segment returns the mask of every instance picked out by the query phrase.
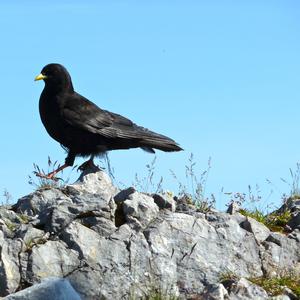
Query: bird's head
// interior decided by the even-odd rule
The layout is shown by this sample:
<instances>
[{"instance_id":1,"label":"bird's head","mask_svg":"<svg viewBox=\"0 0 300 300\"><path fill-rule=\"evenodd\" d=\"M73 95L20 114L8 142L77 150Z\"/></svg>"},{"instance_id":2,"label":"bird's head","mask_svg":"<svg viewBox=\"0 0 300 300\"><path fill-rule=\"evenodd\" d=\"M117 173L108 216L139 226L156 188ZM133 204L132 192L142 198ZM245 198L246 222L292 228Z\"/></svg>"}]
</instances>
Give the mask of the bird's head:
<instances>
[{"instance_id":1,"label":"bird's head","mask_svg":"<svg viewBox=\"0 0 300 300\"><path fill-rule=\"evenodd\" d=\"M54 91L58 92L64 90L72 90L73 92L73 87L70 75L64 66L54 63L50 63L52 64L49 64L44 67L39 75L35 77L35 81L42 80L44 80L46 88L49 88Z\"/></svg>"}]
</instances>

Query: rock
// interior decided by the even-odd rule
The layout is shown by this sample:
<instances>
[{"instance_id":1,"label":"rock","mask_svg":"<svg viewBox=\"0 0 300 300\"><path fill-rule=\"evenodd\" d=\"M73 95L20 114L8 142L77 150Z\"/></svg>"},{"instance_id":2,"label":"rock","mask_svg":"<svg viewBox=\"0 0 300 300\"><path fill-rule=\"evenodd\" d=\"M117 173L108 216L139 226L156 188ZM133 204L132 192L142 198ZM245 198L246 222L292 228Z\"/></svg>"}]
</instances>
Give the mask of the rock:
<instances>
[{"instance_id":1,"label":"rock","mask_svg":"<svg viewBox=\"0 0 300 300\"><path fill-rule=\"evenodd\" d=\"M192 201L189 197L185 196L179 198L178 197L174 197L174 199L176 203L176 211L178 212L182 212L186 213L191 214L195 213L195 206L194 206Z\"/></svg>"},{"instance_id":2,"label":"rock","mask_svg":"<svg viewBox=\"0 0 300 300\"><path fill-rule=\"evenodd\" d=\"M28 256L28 260L26 274L24 277L27 283L32 284L40 282L42 279L50 277L64 277L76 269L80 264L76 251L69 249L62 243L58 241L51 241L51 240L41 245L37 245L32 248Z\"/></svg>"},{"instance_id":3,"label":"rock","mask_svg":"<svg viewBox=\"0 0 300 300\"><path fill-rule=\"evenodd\" d=\"M128 196L128 200L125 200L123 204L123 210L126 220L131 223L140 228L144 228L157 216L159 211L158 207L155 203L153 198L147 195L136 192Z\"/></svg>"},{"instance_id":4,"label":"rock","mask_svg":"<svg viewBox=\"0 0 300 300\"><path fill-rule=\"evenodd\" d=\"M11 293L16 291L19 286L21 277L20 273L19 258L19 254L21 253L22 245L22 241L18 240L19 239L13 240L5 239L3 234L0 230L0 295L4 296Z\"/></svg>"},{"instance_id":5,"label":"rock","mask_svg":"<svg viewBox=\"0 0 300 300\"><path fill-rule=\"evenodd\" d=\"M250 232L253 233L254 236L256 240L259 244L266 240L270 234L270 230L263 224L250 217L247 217L245 221L241 223L241 227Z\"/></svg>"},{"instance_id":6,"label":"rock","mask_svg":"<svg viewBox=\"0 0 300 300\"><path fill-rule=\"evenodd\" d=\"M20 218L15 212L11 210L11 207L10 207L2 206L4 207L0 207L0 220L1 220L5 223L9 222L11 223L15 223L19 224L23 222L21 220Z\"/></svg>"},{"instance_id":7,"label":"rock","mask_svg":"<svg viewBox=\"0 0 300 300\"><path fill-rule=\"evenodd\" d=\"M260 253L262 261L262 267L264 270L264 272L270 276L280 275L283 269L286 272L291 272L300 275L300 255L299 244L296 240L289 238L282 234L278 233L272 232L266 240L266 241L262 243L262 248Z\"/></svg>"},{"instance_id":8,"label":"rock","mask_svg":"<svg viewBox=\"0 0 300 300\"><path fill-rule=\"evenodd\" d=\"M47 300L81 300L80 296L74 289L71 285L68 280L60 278L49 278L44 280L40 283L28 288L14 294L12 294L4 298L6 300L42 300L40 299Z\"/></svg>"},{"instance_id":9,"label":"rock","mask_svg":"<svg viewBox=\"0 0 300 300\"><path fill-rule=\"evenodd\" d=\"M291 197L287 199L286 199L284 203L277 211L277 212L282 213L287 211L291 212L291 218L288 223L287 225L289 230L288 231L288 232L292 231L297 228L299 228L300 230L300 199L298 198Z\"/></svg>"},{"instance_id":10,"label":"rock","mask_svg":"<svg viewBox=\"0 0 300 300\"><path fill-rule=\"evenodd\" d=\"M240 211L240 209L241 209L239 204L236 202L231 202L226 212L232 215Z\"/></svg>"},{"instance_id":11,"label":"rock","mask_svg":"<svg viewBox=\"0 0 300 300\"><path fill-rule=\"evenodd\" d=\"M286 287L284 287L283 292L284 296L283 294L282 297L288 297L288 299L293 300L298 300L299 298L292 290Z\"/></svg>"},{"instance_id":12,"label":"rock","mask_svg":"<svg viewBox=\"0 0 300 300\"><path fill-rule=\"evenodd\" d=\"M207 300L229 300L229 295L227 291L223 285L219 283L220 284L217 284L211 285L206 288L204 293L201 295L200 299Z\"/></svg>"},{"instance_id":13,"label":"rock","mask_svg":"<svg viewBox=\"0 0 300 300\"><path fill-rule=\"evenodd\" d=\"M153 194L152 196L154 200L154 201L159 208L160 209L168 209L174 212L175 212L176 208L176 203L173 197L170 193L166 192L165 193L157 194Z\"/></svg>"},{"instance_id":14,"label":"rock","mask_svg":"<svg viewBox=\"0 0 300 300\"><path fill-rule=\"evenodd\" d=\"M80 219L80 223L85 226L96 232L101 236L106 237L106 236L109 237L116 229L114 222L107 218L103 217L91 216L87 216L89 217L82 218Z\"/></svg>"},{"instance_id":15,"label":"rock","mask_svg":"<svg viewBox=\"0 0 300 300\"><path fill-rule=\"evenodd\" d=\"M237 283L233 284L230 290L229 297L230 295L230 300L244 300L249 299L261 300L265 300L269 299L269 297L267 293L260 287L252 283L244 278L241 278Z\"/></svg>"},{"instance_id":16,"label":"rock","mask_svg":"<svg viewBox=\"0 0 300 300\"><path fill-rule=\"evenodd\" d=\"M16 236L22 239L24 243L24 245L27 249L33 247L33 245L38 244L45 243L49 237L49 234L47 234L43 231L33 227L32 224L26 225L23 224L17 231L16 234Z\"/></svg>"},{"instance_id":17,"label":"rock","mask_svg":"<svg viewBox=\"0 0 300 300\"><path fill-rule=\"evenodd\" d=\"M280 212L282 212L289 211L293 213L294 212L300 211L300 198L297 198L291 197L287 199L286 199L284 203L278 210Z\"/></svg>"},{"instance_id":18,"label":"rock","mask_svg":"<svg viewBox=\"0 0 300 300\"><path fill-rule=\"evenodd\" d=\"M11 208L0 207L0 296L13 295L18 290L24 290L24 295L35 294L41 281L53 276L70 280L63 283L73 287L78 292L72 299L78 296L85 300L102 299L145 299L152 297L187 299L267 299L266 292L244 279L259 277L265 275L277 275L282 269L300 274L300 231L294 228L292 233L286 235L271 232L263 225L232 210L231 214L211 209L209 212L199 212L186 196L176 200L176 209L171 195L161 194L151 196L138 192L131 188L121 191L114 186L107 175L102 171L91 172L87 169L76 183L62 188L51 188L40 190L22 198ZM234 278L243 278L220 283L220 279L224 273L236 274ZM52 300L55 294L51 289L57 285L51 283L49 289L45 289Z\"/></svg>"},{"instance_id":19,"label":"rock","mask_svg":"<svg viewBox=\"0 0 300 300\"><path fill-rule=\"evenodd\" d=\"M111 180L107 174L101 170L94 172L90 170L85 170L81 175L78 180L74 184L67 186L68 191L72 193L71 191L77 193L92 194L97 195L102 198L107 200L107 203L110 202L111 198L115 196L120 190L112 184Z\"/></svg>"},{"instance_id":20,"label":"rock","mask_svg":"<svg viewBox=\"0 0 300 300\"><path fill-rule=\"evenodd\" d=\"M97 263L98 259L100 256L102 250L100 246L101 241L100 240L100 236L94 231L82 225L77 222L74 222L68 226L61 234L61 239L67 244L69 248L73 249L76 251L79 258L91 263L92 264Z\"/></svg>"},{"instance_id":21,"label":"rock","mask_svg":"<svg viewBox=\"0 0 300 300\"><path fill-rule=\"evenodd\" d=\"M267 299L272 300L295 300L293 299L286 295L279 295L277 296L270 297ZM299 298L295 298L295 299L296 300Z\"/></svg>"},{"instance_id":22,"label":"rock","mask_svg":"<svg viewBox=\"0 0 300 300\"><path fill-rule=\"evenodd\" d=\"M287 225L292 229L290 230L293 230L300 227L300 211L297 211L293 213L292 212L292 216L290 220Z\"/></svg>"},{"instance_id":23,"label":"rock","mask_svg":"<svg viewBox=\"0 0 300 300\"><path fill-rule=\"evenodd\" d=\"M161 280L164 286L175 289L177 284L181 293L201 293L208 283L215 283L219 281L220 274L225 270L229 270L241 276L262 276L259 253L259 249L253 236L241 228L237 222L231 219L229 215L222 214L211 223L204 219L180 213L166 212L156 219L144 232L152 253L152 258L151 262L152 270L155 274L161 274Z\"/></svg>"},{"instance_id":24,"label":"rock","mask_svg":"<svg viewBox=\"0 0 300 300\"><path fill-rule=\"evenodd\" d=\"M135 192L137 191L133 188L135 187L130 187L121 191L116 195L115 194L114 201L117 203L122 202L129 198L129 196Z\"/></svg>"},{"instance_id":25,"label":"rock","mask_svg":"<svg viewBox=\"0 0 300 300\"><path fill-rule=\"evenodd\" d=\"M46 189L39 190L33 193L18 200L18 202L13 206L13 210L20 214L24 214L30 216L40 215L40 218L43 218L45 214L46 216L50 213L48 209L50 207L52 207L58 204L62 201L67 201L72 202L61 190L54 188L48 188Z\"/></svg>"}]
</instances>

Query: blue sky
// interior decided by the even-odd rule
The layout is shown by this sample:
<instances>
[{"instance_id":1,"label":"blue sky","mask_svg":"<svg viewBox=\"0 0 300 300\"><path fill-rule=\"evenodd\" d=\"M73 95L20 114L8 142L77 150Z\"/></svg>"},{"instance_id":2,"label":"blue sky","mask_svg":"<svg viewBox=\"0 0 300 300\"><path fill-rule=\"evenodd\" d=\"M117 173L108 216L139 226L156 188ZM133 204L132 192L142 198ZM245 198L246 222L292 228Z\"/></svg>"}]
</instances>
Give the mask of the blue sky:
<instances>
[{"instance_id":1,"label":"blue sky","mask_svg":"<svg viewBox=\"0 0 300 300\"><path fill-rule=\"evenodd\" d=\"M0 7L1 48L2 61L1 68L1 150L0 189L7 189L15 200L33 190L26 180L33 170L33 162L46 168L48 154L53 160L64 161L65 154L62 148L48 136L40 121L38 110L38 100L43 87L43 82L32 81L46 63L57 62L65 65L71 74L76 91L93 101L101 107L128 117L138 124L173 138L186 150L181 153L165 153L158 151L156 174L164 177L164 188L176 191L177 186L168 169L173 169L181 181L185 181L185 166L191 151L194 155L198 174L207 167L207 161L210 156L212 166L207 184L207 194L216 193L218 208L223 208L227 198L220 194L221 187L227 192L246 192L248 185L259 185L264 201L279 204L281 193L289 193L290 187L281 181L281 177L290 181L288 168L293 168L300 159L299 125L300 91L300 22L298 1L99 1L74 1L27 1L23 3L1 2ZM140 150L116 151L110 154L110 161L115 170L116 179L128 185L132 183L135 173L145 174L145 167L154 157ZM266 183L266 178L272 181L274 188ZM268 196L272 187L275 193ZM72 179L78 175L73 171ZM79 165L83 159L77 159Z\"/></svg>"}]
</instances>

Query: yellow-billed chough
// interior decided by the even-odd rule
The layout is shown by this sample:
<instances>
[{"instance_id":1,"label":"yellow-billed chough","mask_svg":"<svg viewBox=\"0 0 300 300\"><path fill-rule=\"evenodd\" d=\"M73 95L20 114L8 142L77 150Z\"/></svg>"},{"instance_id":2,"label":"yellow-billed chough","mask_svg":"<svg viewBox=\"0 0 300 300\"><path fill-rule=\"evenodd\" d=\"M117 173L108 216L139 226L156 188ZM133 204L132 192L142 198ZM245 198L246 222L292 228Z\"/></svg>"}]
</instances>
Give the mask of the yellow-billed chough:
<instances>
[{"instance_id":1,"label":"yellow-billed chough","mask_svg":"<svg viewBox=\"0 0 300 300\"><path fill-rule=\"evenodd\" d=\"M74 91L70 75L66 69L61 64L48 64L42 70L35 80L44 80L45 86L41 94L39 104L39 108L41 120L50 136L61 144L68 152L66 159L64 164L54 171L46 175L42 174L36 174L49 179L54 178L55 174L67 167L73 165L76 156L91 156L90 162L95 155L100 155L110 150L136 148L140 147L146 151L154 153L153 148L165 151L179 151L183 149L173 140L163 135L158 134L135 124L130 120L118 114L103 110L87 99Z\"/></svg>"}]
</instances>

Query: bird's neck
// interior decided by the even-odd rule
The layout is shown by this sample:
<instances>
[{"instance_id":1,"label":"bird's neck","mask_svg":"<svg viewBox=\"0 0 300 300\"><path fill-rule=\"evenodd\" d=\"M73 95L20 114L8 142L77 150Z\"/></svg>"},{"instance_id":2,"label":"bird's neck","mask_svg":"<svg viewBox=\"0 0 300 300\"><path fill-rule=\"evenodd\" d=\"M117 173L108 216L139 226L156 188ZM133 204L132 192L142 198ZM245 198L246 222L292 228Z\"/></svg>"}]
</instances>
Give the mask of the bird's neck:
<instances>
[{"instance_id":1,"label":"bird's neck","mask_svg":"<svg viewBox=\"0 0 300 300\"><path fill-rule=\"evenodd\" d=\"M66 93L64 92L73 93L74 91L74 89L71 81L69 81L65 82L57 83L53 84L50 82L45 85L45 89L48 93L55 94Z\"/></svg>"}]
</instances>

